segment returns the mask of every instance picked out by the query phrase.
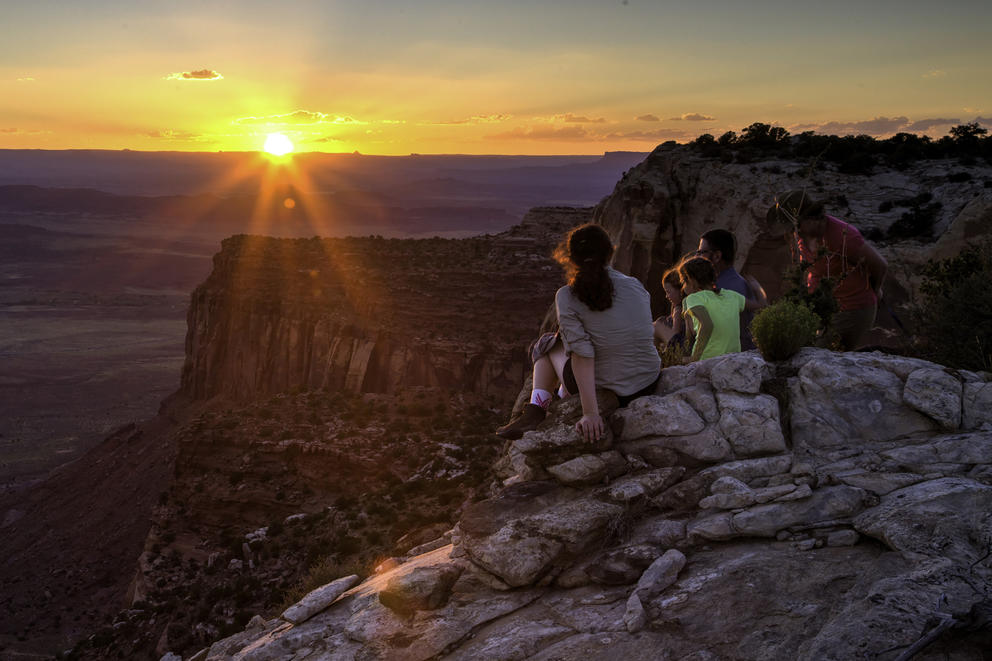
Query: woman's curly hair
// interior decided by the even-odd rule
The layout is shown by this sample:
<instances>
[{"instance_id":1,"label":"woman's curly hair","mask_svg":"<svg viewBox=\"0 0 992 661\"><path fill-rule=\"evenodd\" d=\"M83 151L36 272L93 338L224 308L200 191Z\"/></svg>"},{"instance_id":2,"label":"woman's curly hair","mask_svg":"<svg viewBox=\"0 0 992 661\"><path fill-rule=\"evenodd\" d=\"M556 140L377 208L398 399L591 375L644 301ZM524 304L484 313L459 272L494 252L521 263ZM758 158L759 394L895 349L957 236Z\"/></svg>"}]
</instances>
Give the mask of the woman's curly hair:
<instances>
[{"instance_id":1,"label":"woman's curly hair","mask_svg":"<svg viewBox=\"0 0 992 661\"><path fill-rule=\"evenodd\" d=\"M572 229L556 250L554 257L565 269L569 287L579 300L592 310L599 311L608 309L612 306L614 290L607 268L610 263L614 250L612 241L609 235L601 226L590 223Z\"/></svg>"}]
</instances>

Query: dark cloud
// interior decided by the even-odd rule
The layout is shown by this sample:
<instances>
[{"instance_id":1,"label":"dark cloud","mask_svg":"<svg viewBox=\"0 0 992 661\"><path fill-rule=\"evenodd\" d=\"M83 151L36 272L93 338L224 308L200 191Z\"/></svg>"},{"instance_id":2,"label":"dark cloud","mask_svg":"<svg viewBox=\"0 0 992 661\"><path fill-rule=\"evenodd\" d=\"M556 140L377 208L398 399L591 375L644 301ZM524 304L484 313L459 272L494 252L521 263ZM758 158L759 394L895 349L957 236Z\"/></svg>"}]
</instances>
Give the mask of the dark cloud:
<instances>
[{"instance_id":1,"label":"dark cloud","mask_svg":"<svg viewBox=\"0 0 992 661\"><path fill-rule=\"evenodd\" d=\"M890 118L888 117L880 116L869 120L854 122L839 122L833 121L819 126L817 132L824 134L865 134L874 136L892 133L904 130L909 123L909 119L904 116Z\"/></svg>"},{"instance_id":2,"label":"dark cloud","mask_svg":"<svg viewBox=\"0 0 992 661\"><path fill-rule=\"evenodd\" d=\"M599 139L599 136L589 133L583 126L572 126L557 128L550 126L534 126L527 128L519 127L510 131L486 136L488 139L503 140L586 140Z\"/></svg>"},{"instance_id":3,"label":"dark cloud","mask_svg":"<svg viewBox=\"0 0 992 661\"><path fill-rule=\"evenodd\" d=\"M669 120L676 121L712 121L715 119L714 117L698 113L685 113L678 117L673 117Z\"/></svg>"},{"instance_id":4,"label":"dark cloud","mask_svg":"<svg viewBox=\"0 0 992 661\"><path fill-rule=\"evenodd\" d=\"M207 81L214 80L220 80L224 78L219 72L209 69L202 69L189 72L179 72L170 74L166 79L175 80Z\"/></svg>"},{"instance_id":5,"label":"dark cloud","mask_svg":"<svg viewBox=\"0 0 992 661\"><path fill-rule=\"evenodd\" d=\"M646 114L634 118L638 121L651 122L659 122L660 118L655 115L651 114Z\"/></svg>"},{"instance_id":6,"label":"dark cloud","mask_svg":"<svg viewBox=\"0 0 992 661\"><path fill-rule=\"evenodd\" d=\"M578 116L571 113L567 113L560 115L556 115L554 119L557 121L568 123L605 123L606 119L601 117L593 119L585 116Z\"/></svg>"},{"instance_id":7,"label":"dark cloud","mask_svg":"<svg viewBox=\"0 0 992 661\"><path fill-rule=\"evenodd\" d=\"M955 124L959 124L960 120L956 118L952 119L942 118L932 118L930 119L924 119L915 121L906 126L903 130L907 132L927 131L928 130L937 127Z\"/></svg>"}]
</instances>

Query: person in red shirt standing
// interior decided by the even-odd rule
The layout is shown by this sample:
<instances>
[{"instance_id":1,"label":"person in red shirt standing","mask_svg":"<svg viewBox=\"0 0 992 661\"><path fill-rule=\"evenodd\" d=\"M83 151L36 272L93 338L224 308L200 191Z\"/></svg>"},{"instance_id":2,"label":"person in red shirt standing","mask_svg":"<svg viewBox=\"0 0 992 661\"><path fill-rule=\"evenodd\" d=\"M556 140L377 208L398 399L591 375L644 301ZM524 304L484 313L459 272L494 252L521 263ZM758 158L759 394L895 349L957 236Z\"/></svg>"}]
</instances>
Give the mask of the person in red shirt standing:
<instances>
[{"instance_id":1,"label":"person in red shirt standing","mask_svg":"<svg viewBox=\"0 0 992 661\"><path fill-rule=\"evenodd\" d=\"M833 294L839 309L833 316L819 344L823 346L832 346L836 341L842 350L854 350L862 346L867 335L873 327L888 263L862 236L854 226L825 213L823 203L814 199L807 192L798 190L779 195L765 216L771 228L785 229L788 241L794 242L802 262L809 264L806 283L810 292L816 290L823 278L830 277L836 282Z\"/></svg>"}]
</instances>

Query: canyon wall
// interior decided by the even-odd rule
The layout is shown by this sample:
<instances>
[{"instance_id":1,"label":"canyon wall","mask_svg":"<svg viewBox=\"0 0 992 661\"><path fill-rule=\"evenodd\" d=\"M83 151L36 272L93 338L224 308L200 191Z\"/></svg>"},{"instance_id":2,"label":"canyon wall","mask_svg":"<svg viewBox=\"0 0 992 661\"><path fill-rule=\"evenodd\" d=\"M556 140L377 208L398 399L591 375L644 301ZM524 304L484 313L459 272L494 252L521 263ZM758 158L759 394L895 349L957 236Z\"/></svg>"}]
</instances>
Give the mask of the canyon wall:
<instances>
[{"instance_id":1,"label":"canyon wall","mask_svg":"<svg viewBox=\"0 0 992 661\"><path fill-rule=\"evenodd\" d=\"M660 283L662 271L697 246L701 233L719 227L732 230L738 238L737 269L758 278L773 299L782 291L782 273L792 259L782 235L765 228L764 217L777 192L801 187L827 202L827 211L856 225L890 262L885 290L888 307L903 316L902 306L918 292L920 267L929 259L951 256L992 227L992 168L949 160L921 162L903 170L878 168L872 175L845 174L825 165L810 172L809 164L794 159L736 163L701 155L690 147L663 145L625 175L596 209L534 208L520 225L502 234L468 239L385 240L380 238L286 239L238 236L225 240L209 279L193 293L189 314L182 392L200 401L221 395L240 401L296 388L392 394L410 386L439 387L506 399L516 394L530 367L525 351L561 282L561 271L549 258L554 245L568 228L592 219L606 227L617 241L616 267L646 282L657 315L668 311ZM889 238L891 227L925 200L933 219L932 233L912 238ZM894 331L881 329L872 341L891 344ZM880 312L878 324L895 329L893 317Z\"/></svg>"},{"instance_id":2,"label":"canyon wall","mask_svg":"<svg viewBox=\"0 0 992 661\"><path fill-rule=\"evenodd\" d=\"M561 271L549 258L554 245L568 228L591 219L590 209L540 208L532 210L521 224L499 235L465 239L390 240L374 237L335 239L283 239L239 235L224 241L209 279L192 293L181 391L198 401L220 395L240 401L296 388L344 390L354 392L393 393L409 387L437 387L505 398L515 395L530 367L526 352L561 281Z\"/></svg>"}]
</instances>

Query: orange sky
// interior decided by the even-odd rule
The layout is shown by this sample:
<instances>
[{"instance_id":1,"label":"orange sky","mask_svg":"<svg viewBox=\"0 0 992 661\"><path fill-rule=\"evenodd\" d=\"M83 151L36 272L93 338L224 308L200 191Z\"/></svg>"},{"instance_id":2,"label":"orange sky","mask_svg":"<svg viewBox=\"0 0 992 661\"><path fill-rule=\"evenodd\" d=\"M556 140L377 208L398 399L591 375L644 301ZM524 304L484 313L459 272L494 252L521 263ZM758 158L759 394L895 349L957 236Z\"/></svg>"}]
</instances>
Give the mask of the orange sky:
<instances>
[{"instance_id":1,"label":"orange sky","mask_svg":"<svg viewBox=\"0 0 992 661\"><path fill-rule=\"evenodd\" d=\"M260 150L266 135L279 130L295 142L297 150L381 154L431 153L560 154L650 149L661 142L738 130L755 121L783 125L794 133L805 130L885 136L901 130L942 136L953 124L976 121L992 127L992 88L986 68L992 57L990 13L979 2L794 2L666 1L426 2L123 2L100 0L76 4L40 0L4 6L4 38L0 43L0 148L186 150Z\"/></svg>"}]
</instances>

